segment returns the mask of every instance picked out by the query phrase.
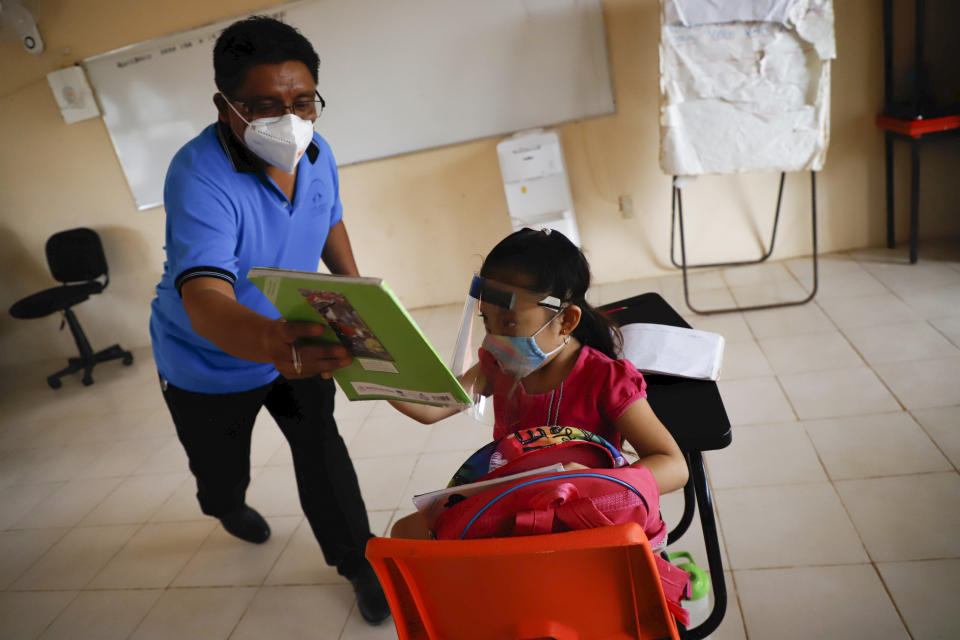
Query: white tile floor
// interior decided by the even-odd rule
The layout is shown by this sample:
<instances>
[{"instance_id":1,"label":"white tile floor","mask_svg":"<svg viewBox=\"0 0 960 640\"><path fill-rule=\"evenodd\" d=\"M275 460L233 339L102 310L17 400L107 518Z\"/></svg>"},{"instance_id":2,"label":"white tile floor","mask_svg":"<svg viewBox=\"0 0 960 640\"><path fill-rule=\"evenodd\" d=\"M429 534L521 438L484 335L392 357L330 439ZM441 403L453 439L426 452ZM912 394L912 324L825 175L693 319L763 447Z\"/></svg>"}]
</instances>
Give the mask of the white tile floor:
<instances>
[{"instance_id":1,"label":"white tile floor","mask_svg":"<svg viewBox=\"0 0 960 640\"><path fill-rule=\"evenodd\" d=\"M608 302L651 290L663 294L695 327L724 334L728 343L720 387L734 430L732 446L706 455L713 486L730 598L726 617L714 639L864 638L960 638L960 383L960 240L922 244L920 264L908 265L903 248L834 254L821 259L821 289L812 304L776 310L697 317L685 308L679 276L601 285L590 292L593 302ZM186 462L161 400L148 348L139 348L133 368L110 362L95 369L96 385L84 389L76 376L52 392L43 378L60 363L38 363L2 372L0 415L0 638L30 638L377 639L397 637L390 623L371 629L358 616L349 586L325 565L299 507L287 445L267 417L255 428L249 501L270 519L274 536L262 547L241 543L199 512ZM465 456L489 438L488 429L460 416L430 428L409 422L382 403L342 403L337 410L341 430L351 449L375 533L383 534L395 518L411 511L411 495L443 485ZM792 295L811 281L808 262L799 259L744 269L699 273L691 279L695 305L751 303L767 295ZM460 309L446 306L413 313L442 354L450 349ZM702 538L695 528L676 544L706 564ZM663 498L664 518L674 524L682 511L679 494Z\"/></svg>"}]
</instances>

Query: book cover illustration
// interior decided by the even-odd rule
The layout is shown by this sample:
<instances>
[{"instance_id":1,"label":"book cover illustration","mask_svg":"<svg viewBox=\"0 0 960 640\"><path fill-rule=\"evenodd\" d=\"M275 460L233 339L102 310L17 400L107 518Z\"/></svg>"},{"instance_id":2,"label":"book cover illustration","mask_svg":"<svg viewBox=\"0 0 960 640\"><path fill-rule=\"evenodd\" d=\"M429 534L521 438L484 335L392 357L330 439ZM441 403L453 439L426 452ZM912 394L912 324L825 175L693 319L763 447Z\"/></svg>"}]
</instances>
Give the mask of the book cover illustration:
<instances>
[{"instance_id":1,"label":"book cover illustration","mask_svg":"<svg viewBox=\"0 0 960 640\"><path fill-rule=\"evenodd\" d=\"M392 362L394 359L360 316L344 295L335 291L298 288L298 290L312 307L324 317L342 343L355 357L379 359Z\"/></svg>"}]
</instances>

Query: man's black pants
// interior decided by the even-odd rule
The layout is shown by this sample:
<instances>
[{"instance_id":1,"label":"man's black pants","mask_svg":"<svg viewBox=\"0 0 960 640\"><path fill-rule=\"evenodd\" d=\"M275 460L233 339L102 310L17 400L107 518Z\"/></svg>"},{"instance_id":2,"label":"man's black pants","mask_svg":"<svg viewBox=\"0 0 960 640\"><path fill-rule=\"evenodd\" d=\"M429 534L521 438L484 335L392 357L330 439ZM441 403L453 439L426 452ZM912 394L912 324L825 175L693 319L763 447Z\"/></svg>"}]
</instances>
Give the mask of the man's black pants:
<instances>
[{"instance_id":1,"label":"man's black pants","mask_svg":"<svg viewBox=\"0 0 960 640\"><path fill-rule=\"evenodd\" d=\"M292 381L280 376L271 383L249 391L225 394L196 393L178 388L160 378L163 395L189 460L189 466L197 482L197 496L203 513L219 518L243 507L250 478L250 455L252 428L259 410L265 406L290 444L301 505L329 565L336 566L340 574L350 577L360 568L367 540L372 536L354 468L333 416L335 388L333 381L319 377Z\"/></svg>"}]
</instances>

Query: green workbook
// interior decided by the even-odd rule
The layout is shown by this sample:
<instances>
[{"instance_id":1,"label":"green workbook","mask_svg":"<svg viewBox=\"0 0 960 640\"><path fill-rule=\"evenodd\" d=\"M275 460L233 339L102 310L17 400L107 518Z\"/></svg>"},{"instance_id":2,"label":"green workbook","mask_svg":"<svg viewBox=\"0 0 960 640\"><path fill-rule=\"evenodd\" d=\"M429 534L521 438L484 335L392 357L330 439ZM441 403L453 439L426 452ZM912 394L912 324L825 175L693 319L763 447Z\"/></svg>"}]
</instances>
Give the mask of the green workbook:
<instances>
[{"instance_id":1,"label":"green workbook","mask_svg":"<svg viewBox=\"0 0 960 640\"><path fill-rule=\"evenodd\" d=\"M327 325L323 335L310 340L343 345L351 352L353 363L331 373L349 400L392 399L442 406L465 406L471 403L470 398L386 283L378 278L346 276L271 268L253 268L247 276L274 305L285 320L315 322Z\"/></svg>"}]
</instances>

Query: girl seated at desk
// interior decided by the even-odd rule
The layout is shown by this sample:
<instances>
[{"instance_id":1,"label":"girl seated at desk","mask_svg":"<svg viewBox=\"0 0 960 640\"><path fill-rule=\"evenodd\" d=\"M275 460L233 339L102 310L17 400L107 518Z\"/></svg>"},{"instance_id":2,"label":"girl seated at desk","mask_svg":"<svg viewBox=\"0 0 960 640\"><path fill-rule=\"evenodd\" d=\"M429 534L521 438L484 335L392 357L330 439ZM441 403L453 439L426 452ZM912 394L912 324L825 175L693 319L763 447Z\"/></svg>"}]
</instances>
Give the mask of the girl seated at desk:
<instances>
[{"instance_id":1,"label":"girl seated at desk","mask_svg":"<svg viewBox=\"0 0 960 640\"><path fill-rule=\"evenodd\" d=\"M478 399L492 396L494 408L494 440L526 428L557 425L576 427L597 434L620 449L625 439L640 457L632 466L644 468L651 473L661 494L684 487L688 476L686 462L678 445L647 403L644 378L629 361L616 359L621 337L616 327L584 299L590 283L589 264L580 250L559 231L523 229L505 238L490 251L471 287L470 300L477 306L486 333L475 364L460 377L463 386ZM459 412L458 408L436 407L400 401L389 401L397 410L424 424L431 424ZM392 537L415 538L431 537L427 524L420 512L398 519L391 531ZM577 463L567 463L564 470L585 468Z\"/></svg>"}]
</instances>

